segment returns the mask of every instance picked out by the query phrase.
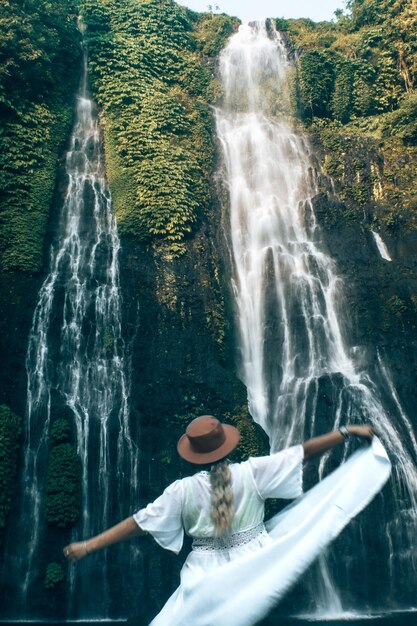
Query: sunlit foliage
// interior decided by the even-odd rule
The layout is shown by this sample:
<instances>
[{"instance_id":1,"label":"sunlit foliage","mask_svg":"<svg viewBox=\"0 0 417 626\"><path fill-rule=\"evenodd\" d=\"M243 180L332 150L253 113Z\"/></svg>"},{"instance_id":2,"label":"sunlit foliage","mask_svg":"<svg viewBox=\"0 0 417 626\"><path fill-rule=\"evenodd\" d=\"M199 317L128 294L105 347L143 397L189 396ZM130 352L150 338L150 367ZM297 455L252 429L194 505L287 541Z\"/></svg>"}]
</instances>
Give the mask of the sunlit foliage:
<instances>
[{"instance_id":1,"label":"sunlit foliage","mask_svg":"<svg viewBox=\"0 0 417 626\"><path fill-rule=\"evenodd\" d=\"M75 0L29 0L23 1L2 0L0 15L0 261L0 268L7 270L18 269L35 272L41 269L44 238L56 175L57 159L63 148L70 128L72 113L73 93L78 74L80 50L76 18L77 13Z\"/></svg>"},{"instance_id":2,"label":"sunlit foliage","mask_svg":"<svg viewBox=\"0 0 417 626\"><path fill-rule=\"evenodd\" d=\"M103 110L107 172L115 206L120 232L144 239L158 238L178 243L193 230L201 216L210 206L210 183L214 157L211 114L209 104L216 92L211 67L204 59L207 55L216 54L235 24L231 18L219 15L198 15L170 1L145 0L138 2L131 0L110 0L104 4L95 0L83 0L80 7L86 24L94 95Z\"/></svg>"},{"instance_id":3,"label":"sunlit foliage","mask_svg":"<svg viewBox=\"0 0 417 626\"><path fill-rule=\"evenodd\" d=\"M401 105L405 93L414 91L417 74L417 8L415 3L404 0L351 0L347 5L347 12L338 11L335 22L314 23L310 20L279 20L279 25L284 29L298 56L297 64L299 89L298 94L298 109L304 121L311 121L314 117L334 119L346 123L351 119L393 111Z\"/></svg>"}]
</instances>

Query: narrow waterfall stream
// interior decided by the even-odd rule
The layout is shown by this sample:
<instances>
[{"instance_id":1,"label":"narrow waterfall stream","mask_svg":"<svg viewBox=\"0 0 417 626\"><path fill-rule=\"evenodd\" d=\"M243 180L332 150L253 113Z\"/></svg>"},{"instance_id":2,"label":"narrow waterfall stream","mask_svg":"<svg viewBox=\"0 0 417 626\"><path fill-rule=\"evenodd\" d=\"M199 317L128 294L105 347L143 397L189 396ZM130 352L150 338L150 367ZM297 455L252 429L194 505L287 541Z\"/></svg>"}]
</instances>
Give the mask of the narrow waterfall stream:
<instances>
[{"instance_id":1,"label":"narrow waterfall stream","mask_svg":"<svg viewBox=\"0 0 417 626\"><path fill-rule=\"evenodd\" d=\"M373 236L379 253L381 257L382 258L387 261L392 261L392 259L388 251L387 247L385 243L377 232L371 231Z\"/></svg>"},{"instance_id":2,"label":"narrow waterfall stream","mask_svg":"<svg viewBox=\"0 0 417 626\"><path fill-rule=\"evenodd\" d=\"M217 132L223 155L222 173L230 204L225 218L231 250L232 280L240 337L241 378L247 387L250 414L268 433L272 451L302 440L345 423L363 422L375 425L388 449L394 464L393 479L373 507L373 514L365 513L346 533L343 545L350 551L330 555L326 562L322 559L320 589L311 594L310 609L339 615L344 610L389 609L413 605L417 573L417 558L413 547L417 524L417 443L411 427L382 358L375 358L371 370L365 366L361 348L349 344L349 315L343 297L343 286L332 259L326 254L314 213L312 200L316 193L317 166L307 139L296 130L290 111L287 75L290 68L284 44L271 22L242 26L229 41L220 58L220 72L224 87L224 105L216 111ZM324 474L338 456L328 455L320 463L319 474Z\"/></svg>"},{"instance_id":3,"label":"narrow waterfall stream","mask_svg":"<svg viewBox=\"0 0 417 626\"><path fill-rule=\"evenodd\" d=\"M124 517L136 506L139 455L129 419L129 357L122 331L118 259L120 245L106 178L97 109L88 92L87 57L85 52L83 77L77 100L75 124L66 158L67 189L60 216L57 236L51 250L49 273L41 288L30 334L26 365L28 380L24 470L24 493L21 499L23 509L19 522L19 558L9 553L6 563L21 592L22 619L26 608L33 617L31 586L35 576L44 576L44 555L50 529L45 526L44 492L51 424L64 415L72 422L76 436L76 445L82 468L82 512L72 537L75 541L95 534ZM112 576L112 566L118 573L133 547L124 545L110 555L107 551L70 569L71 594L68 618L103 618L113 616L112 603L119 593L120 575ZM132 587L138 586L138 572L130 572Z\"/></svg>"}]
</instances>

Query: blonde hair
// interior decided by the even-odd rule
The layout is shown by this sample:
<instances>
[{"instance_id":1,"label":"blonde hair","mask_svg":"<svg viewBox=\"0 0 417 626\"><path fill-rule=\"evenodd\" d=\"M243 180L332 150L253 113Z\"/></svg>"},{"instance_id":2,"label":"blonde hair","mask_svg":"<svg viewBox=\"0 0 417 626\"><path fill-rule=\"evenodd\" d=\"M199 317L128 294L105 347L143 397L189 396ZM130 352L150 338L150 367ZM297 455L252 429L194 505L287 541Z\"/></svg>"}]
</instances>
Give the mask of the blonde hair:
<instances>
[{"instance_id":1,"label":"blonde hair","mask_svg":"<svg viewBox=\"0 0 417 626\"><path fill-rule=\"evenodd\" d=\"M210 473L211 495L211 517L214 524L216 535L220 536L225 534L230 529L235 513L233 501L233 494L231 482L232 476L227 459L211 466Z\"/></svg>"}]
</instances>

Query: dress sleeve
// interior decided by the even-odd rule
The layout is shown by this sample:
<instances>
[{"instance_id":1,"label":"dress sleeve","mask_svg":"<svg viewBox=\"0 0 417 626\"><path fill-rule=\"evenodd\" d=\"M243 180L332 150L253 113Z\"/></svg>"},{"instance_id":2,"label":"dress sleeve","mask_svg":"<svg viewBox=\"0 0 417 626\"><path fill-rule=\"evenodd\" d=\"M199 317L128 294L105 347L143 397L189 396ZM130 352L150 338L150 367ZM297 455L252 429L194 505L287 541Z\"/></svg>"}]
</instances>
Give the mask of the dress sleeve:
<instances>
[{"instance_id":1,"label":"dress sleeve","mask_svg":"<svg viewBox=\"0 0 417 626\"><path fill-rule=\"evenodd\" d=\"M302 473L304 454L304 450L302 445L297 445L271 455L262 457L252 457L248 461L258 493L262 499L275 498L291 499L299 496L303 493L302 482Z\"/></svg>"},{"instance_id":2,"label":"dress sleeve","mask_svg":"<svg viewBox=\"0 0 417 626\"><path fill-rule=\"evenodd\" d=\"M182 489L181 480L177 480L166 488L162 495L156 499L153 503L148 504L147 507L140 510L133 515L134 520L140 527L144 531L149 532L161 547L172 551L178 554L182 547L184 534L182 519Z\"/></svg>"}]
</instances>

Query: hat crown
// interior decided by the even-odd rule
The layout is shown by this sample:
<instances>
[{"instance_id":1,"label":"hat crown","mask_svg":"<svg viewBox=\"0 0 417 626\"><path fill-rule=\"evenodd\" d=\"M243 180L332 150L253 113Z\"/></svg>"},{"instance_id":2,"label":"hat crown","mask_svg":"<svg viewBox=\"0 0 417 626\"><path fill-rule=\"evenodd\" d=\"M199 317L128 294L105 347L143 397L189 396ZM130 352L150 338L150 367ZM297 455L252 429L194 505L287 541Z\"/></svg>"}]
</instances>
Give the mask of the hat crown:
<instances>
[{"instance_id":1,"label":"hat crown","mask_svg":"<svg viewBox=\"0 0 417 626\"><path fill-rule=\"evenodd\" d=\"M213 416L208 415L204 415L196 418L189 424L185 432L180 438L177 445L177 449L180 456L191 463L198 464L204 464L218 461L228 455L231 451L235 449L239 440L239 430L234 426L227 424L223 424Z\"/></svg>"},{"instance_id":2,"label":"hat crown","mask_svg":"<svg viewBox=\"0 0 417 626\"><path fill-rule=\"evenodd\" d=\"M191 449L198 453L205 453L212 452L225 443L226 435L223 426L214 416L199 416L190 423L186 430L186 435L190 443Z\"/></svg>"}]
</instances>

